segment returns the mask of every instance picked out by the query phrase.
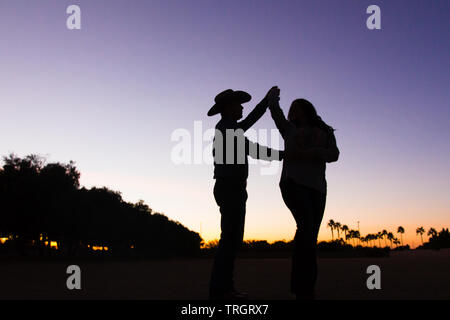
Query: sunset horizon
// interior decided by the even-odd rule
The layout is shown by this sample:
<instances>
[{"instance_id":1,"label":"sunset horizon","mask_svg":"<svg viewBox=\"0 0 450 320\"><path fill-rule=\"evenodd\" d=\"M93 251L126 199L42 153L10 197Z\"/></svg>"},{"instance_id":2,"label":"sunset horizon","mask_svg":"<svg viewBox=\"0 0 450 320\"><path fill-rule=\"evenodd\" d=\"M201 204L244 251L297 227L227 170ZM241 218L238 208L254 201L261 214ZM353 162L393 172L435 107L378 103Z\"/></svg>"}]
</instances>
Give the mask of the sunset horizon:
<instances>
[{"instance_id":1,"label":"sunset horizon","mask_svg":"<svg viewBox=\"0 0 450 320\"><path fill-rule=\"evenodd\" d=\"M155 319L291 319L338 310L324 306L333 299L342 307L346 300L371 300L375 311L386 313L382 302L412 300L417 309L421 300L450 300L450 89L450 0L383 0L94 0L1 0L0 5L0 116L0 300L75 300L134 301ZM73 309L87 317L93 313L77 307ZM139 312L127 305L126 316ZM102 314L111 311L101 302Z\"/></svg>"}]
</instances>

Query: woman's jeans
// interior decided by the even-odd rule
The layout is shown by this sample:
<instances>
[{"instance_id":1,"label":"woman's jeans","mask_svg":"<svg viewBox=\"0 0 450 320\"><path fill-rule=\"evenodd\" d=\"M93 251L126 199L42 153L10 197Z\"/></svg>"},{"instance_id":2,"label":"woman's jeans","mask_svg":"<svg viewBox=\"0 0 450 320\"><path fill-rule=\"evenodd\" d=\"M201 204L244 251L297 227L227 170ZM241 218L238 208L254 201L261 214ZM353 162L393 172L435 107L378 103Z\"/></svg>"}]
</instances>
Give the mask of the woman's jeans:
<instances>
[{"instance_id":1,"label":"woman's jeans","mask_svg":"<svg viewBox=\"0 0 450 320\"><path fill-rule=\"evenodd\" d=\"M247 194L246 187L246 180L224 179L216 179L214 190L214 196L217 203L220 208L221 218L221 235L213 264L210 285L210 296L219 295L234 289L234 283L233 279L235 258L243 240L246 209Z\"/></svg>"},{"instance_id":2,"label":"woman's jeans","mask_svg":"<svg viewBox=\"0 0 450 320\"><path fill-rule=\"evenodd\" d=\"M294 240L294 250L292 260L291 287L291 292L298 295L313 293L317 277L317 256L316 252L317 244L317 239L320 226L324 213L326 198L326 194L320 192L314 189L296 183L291 179L287 178L283 178L280 182L280 187L283 199L285 203L293 215L296 222L297 228Z\"/></svg>"}]
</instances>

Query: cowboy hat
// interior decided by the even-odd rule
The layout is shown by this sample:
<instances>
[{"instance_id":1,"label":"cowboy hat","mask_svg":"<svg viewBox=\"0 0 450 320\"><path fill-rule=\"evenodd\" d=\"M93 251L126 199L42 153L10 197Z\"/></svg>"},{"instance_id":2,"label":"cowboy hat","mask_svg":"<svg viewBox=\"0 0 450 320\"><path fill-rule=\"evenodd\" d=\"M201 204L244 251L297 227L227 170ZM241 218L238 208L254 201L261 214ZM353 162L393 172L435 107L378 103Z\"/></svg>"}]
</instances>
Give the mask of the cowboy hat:
<instances>
[{"instance_id":1,"label":"cowboy hat","mask_svg":"<svg viewBox=\"0 0 450 320\"><path fill-rule=\"evenodd\" d=\"M207 114L208 116L212 116L222 112L223 108L229 104L235 102L242 104L251 101L251 95L246 92L242 91L235 91L231 89L228 89L218 94L215 98L215 103L210 109Z\"/></svg>"}]
</instances>

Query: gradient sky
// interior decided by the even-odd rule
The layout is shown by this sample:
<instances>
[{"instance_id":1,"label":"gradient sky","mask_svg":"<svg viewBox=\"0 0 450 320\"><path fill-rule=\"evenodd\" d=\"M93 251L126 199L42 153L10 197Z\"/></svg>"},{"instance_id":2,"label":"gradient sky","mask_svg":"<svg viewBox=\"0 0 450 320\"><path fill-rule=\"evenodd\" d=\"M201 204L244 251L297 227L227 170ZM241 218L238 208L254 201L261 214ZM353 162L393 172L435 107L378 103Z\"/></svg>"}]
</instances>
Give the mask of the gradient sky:
<instances>
[{"instance_id":1,"label":"gradient sky","mask_svg":"<svg viewBox=\"0 0 450 320\"><path fill-rule=\"evenodd\" d=\"M171 159L171 150L177 144L170 139L175 129L184 128L193 133L194 121L201 121L204 129L212 128L219 119L205 116L216 94L227 88L247 90L254 98L245 105L244 116L261 99L273 84L281 87L281 106L287 112L291 101L300 97L309 99L328 123L334 126L341 155L339 162L328 166L327 175L329 190L324 222L333 219L356 229L359 220L362 234L387 229L394 232L400 224L406 228L405 238L413 245L419 244L414 230L418 226L441 228L450 226L450 148L449 109L450 1L373 1L355 0L329 1L241 0L237 1L199 0L70 1L56 0L27 1L0 0L0 113L0 156L14 152L21 157L33 153L46 156L49 162L74 160L82 174L81 182L85 187L104 186L121 191L124 199L132 202L142 199L154 209L196 231L206 240L218 238L220 215L212 194L212 164L175 165ZM292 239L295 230L294 221L282 200L278 186L281 169L276 175L262 176L261 164L250 167L245 239ZM366 8L372 4L380 5L382 29L371 31L366 28ZM82 13L82 30L68 30L66 8L72 4L80 5ZM256 129L276 128L267 113L256 125ZM330 231L323 222L319 239L330 239Z\"/></svg>"}]
</instances>

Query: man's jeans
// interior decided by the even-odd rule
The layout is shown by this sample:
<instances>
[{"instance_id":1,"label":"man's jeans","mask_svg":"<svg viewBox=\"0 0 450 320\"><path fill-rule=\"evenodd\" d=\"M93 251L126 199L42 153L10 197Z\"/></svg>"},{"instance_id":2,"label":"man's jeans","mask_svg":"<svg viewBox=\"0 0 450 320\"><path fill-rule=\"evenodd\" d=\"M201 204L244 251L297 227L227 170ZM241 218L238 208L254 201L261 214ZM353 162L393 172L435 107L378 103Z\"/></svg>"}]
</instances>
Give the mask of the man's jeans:
<instances>
[{"instance_id":1,"label":"man's jeans","mask_svg":"<svg viewBox=\"0 0 450 320\"><path fill-rule=\"evenodd\" d=\"M246 180L222 179L216 179L214 190L214 196L217 203L220 208L221 218L221 235L214 261L212 271L210 285L210 296L219 295L234 289L233 275L234 273L234 263L237 252L241 245L243 240L245 219L247 194L246 187Z\"/></svg>"},{"instance_id":2,"label":"man's jeans","mask_svg":"<svg viewBox=\"0 0 450 320\"><path fill-rule=\"evenodd\" d=\"M294 251L292 261L291 288L291 292L298 295L313 293L317 277L317 256L316 252L317 242L317 238L320 226L324 213L326 198L326 194L320 192L311 188L297 184L292 179L284 178L280 182L280 187L283 199L285 203L292 213L297 224L297 228L294 240Z\"/></svg>"}]
</instances>

